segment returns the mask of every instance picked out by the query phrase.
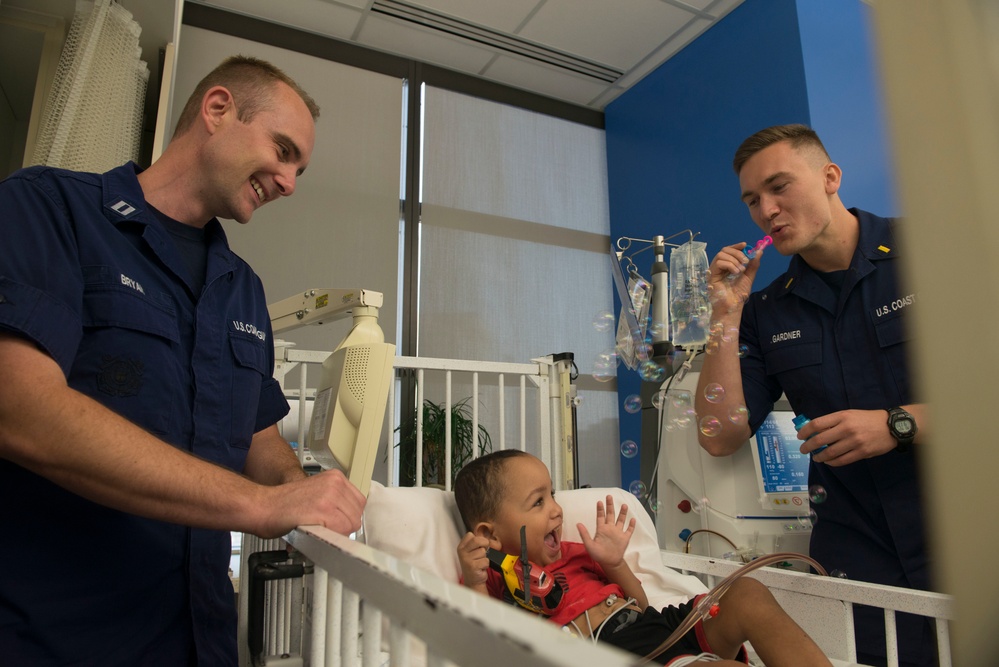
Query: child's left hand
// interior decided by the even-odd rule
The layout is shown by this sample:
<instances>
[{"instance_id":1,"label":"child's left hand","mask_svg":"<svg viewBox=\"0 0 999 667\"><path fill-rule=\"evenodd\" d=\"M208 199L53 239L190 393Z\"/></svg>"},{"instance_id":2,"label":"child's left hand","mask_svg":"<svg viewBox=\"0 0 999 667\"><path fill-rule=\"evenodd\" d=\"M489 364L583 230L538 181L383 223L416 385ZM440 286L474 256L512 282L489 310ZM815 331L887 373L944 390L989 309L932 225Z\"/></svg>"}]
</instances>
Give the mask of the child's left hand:
<instances>
[{"instance_id":1,"label":"child's left hand","mask_svg":"<svg viewBox=\"0 0 999 667\"><path fill-rule=\"evenodd\" d=\"M606 513L603 502L597 501L596 519L596 531L592 538L583 523L576 524L583 543L590 557L606 570L614 568L623 561L625 551L635 530L636 524L636 519L632 518L627 522L627 505L623 505L615 521L613 498L609 494L606 498Z\"/></svg>"}]
</instances>

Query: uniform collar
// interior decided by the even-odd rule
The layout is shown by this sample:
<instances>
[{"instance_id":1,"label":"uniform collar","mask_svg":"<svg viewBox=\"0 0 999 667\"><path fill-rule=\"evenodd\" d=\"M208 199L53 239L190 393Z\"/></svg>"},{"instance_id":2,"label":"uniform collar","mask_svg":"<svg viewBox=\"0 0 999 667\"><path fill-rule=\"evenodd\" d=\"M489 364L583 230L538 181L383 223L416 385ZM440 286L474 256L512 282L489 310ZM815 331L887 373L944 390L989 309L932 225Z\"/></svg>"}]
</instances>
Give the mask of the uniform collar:
<instances>
[{"instance_id":1,"label":"uniform collar","mask_svg":"<svg viewBox=\"0 0 999 667\"><path fill-rule=\"evenodd\" d=\"M848 211L856 217L859 223L858 244L848 270L861 276L865 275L875 268L873 262L898 257L897 243L892 232L893 219L881 217L856 208L852 208ZM816 273L797 253L790 260L787 272L781 277L778 287L778 296L783 296L815 280L821 280Z\"/></svg>"},{"instance_id":2,"label":"uniform collar","mask_svg":"<svg viewBox=\"0 0 999 667\"><path fill-rule=\"evenodd\" d=\"M137 178L142 169L132 161L102 174L103 188L103 200L104 214L112 224L118 225L126 221L134 221L148 224L154 219L147 207L142 190Z\"/></svg>"},{"instance_id":3,"label":"uniform collar","mask_svg":"<svg viewBox=\"0 0 999 667\"><path fill-rule=\"evenodd\" d=\"M172 255L175 251L173 243L169 241L145 200L137 175L144 170L132 161L102 174L104 214L112 224L117 226L127 222L138 223L146 226L143 235L154 250L170 264L174 261L162 255ZM216 218L212 218L205 227L206 240L209 244L209 277L213 278L217 275L231 270L234 260L223 227ZM158 232L152 232L151 228L155 228Z\"/></svg>"}]
</instances>

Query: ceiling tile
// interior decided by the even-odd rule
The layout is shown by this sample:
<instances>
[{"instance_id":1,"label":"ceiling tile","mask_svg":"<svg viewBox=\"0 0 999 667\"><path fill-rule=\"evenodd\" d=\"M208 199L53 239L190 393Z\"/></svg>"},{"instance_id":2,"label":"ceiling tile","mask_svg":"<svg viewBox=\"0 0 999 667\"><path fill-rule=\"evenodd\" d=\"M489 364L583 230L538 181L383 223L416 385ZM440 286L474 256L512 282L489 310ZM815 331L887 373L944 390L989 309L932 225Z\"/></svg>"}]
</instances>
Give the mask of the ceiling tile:
<instances>
[{"instance_id":1,"label":"ceiling tile","mask_svg":"<svg viewBox=\"0 0 999 667\"><path fill-rule=\"evenodd\" d=\"M451 0L406 0L411 4L422 7L480 25L508 33L513 33L539 4L543 4L545 0L505 0L499 1Z\"/></svg>"},{"instance_id":2,"label":"ceiling tile","mask_svg":"<svg viewBox=\"0 0 999 667\"><path fill-rule=\"evenodd\" d=\"M474 74L478 74L495 55L493 51L474 46L468 41L400 22L395 19L385 18L369 13L355 42L364 46L404 56L450 69Z\"/></svg>"},{"instance_id":3,"label":"ceiling tile","mask_svg":"<svg viewBox=\"0 0 999 667\"><path fill-rule=\"evenodd\" d=\"M714 24L706 19L698 19L689 24L681 31L672 35L667 42L651 53L634 67L625 73L616 83L621 86L630 87L654 70Z\"/></svg>"},{"instance_id":4,"label":"ceiling tile","mask_svg":"<svg viewBox=\"0 0 999 667\"><path fill-rule=\"evenodd\" d=\"M527 90L558 99L582 105L586 105L604 91L606 85L528 61L513 57L501 56L492 63L484 75L489 78L511 86Z\"/></svg>"},{"instance_id":5,"label":"ceiling tile","mask_svg":"<svg viewBox=\"0 0 999 667\"><path fill-rule=\"evenodd\" d=\"M525 38L542 43L557 49L623 70L629 69L669 38L672 33L683 28L695 15L685 10L658 0L618 0L614 3L603 0L548 0L520 33Z\"/></svg>"},{"instance_id":6,"label":"ceiling tile","mask_svg":"<svg viewBox=\"0 0 999 667\"><path fill-rule=\"evenodd\" d=\"M322 0L294 0L276 3L271 0L199 0L200 4L209 5L229 10L283 25L294 27L306 31L346 40L352 36L363 14L360 10Z\"/></svg>"}]
</instances>

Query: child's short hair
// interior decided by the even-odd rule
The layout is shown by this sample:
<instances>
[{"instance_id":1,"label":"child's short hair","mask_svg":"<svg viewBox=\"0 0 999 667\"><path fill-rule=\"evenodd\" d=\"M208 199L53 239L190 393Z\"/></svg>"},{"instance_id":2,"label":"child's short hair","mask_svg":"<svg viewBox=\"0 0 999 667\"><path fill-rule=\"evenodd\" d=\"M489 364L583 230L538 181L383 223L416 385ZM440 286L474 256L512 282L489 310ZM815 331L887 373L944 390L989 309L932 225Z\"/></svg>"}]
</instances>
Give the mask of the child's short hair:
<instances>
[{"instance_id":1,"label":"child's short hair","mask_svg":"<svg viewBox=\"0 0 999 667\"><path fill-rule=\"evenodd\" d=\"M501 474L508 459L520 456L529 456L524 451L513 449L510 450L499 450L472 460L461 469L455 478L454 487L455 501L466 528L470 532L478 522L492 520L496 516L505 491L505 484Z\"/></svg>"}]
</instances>

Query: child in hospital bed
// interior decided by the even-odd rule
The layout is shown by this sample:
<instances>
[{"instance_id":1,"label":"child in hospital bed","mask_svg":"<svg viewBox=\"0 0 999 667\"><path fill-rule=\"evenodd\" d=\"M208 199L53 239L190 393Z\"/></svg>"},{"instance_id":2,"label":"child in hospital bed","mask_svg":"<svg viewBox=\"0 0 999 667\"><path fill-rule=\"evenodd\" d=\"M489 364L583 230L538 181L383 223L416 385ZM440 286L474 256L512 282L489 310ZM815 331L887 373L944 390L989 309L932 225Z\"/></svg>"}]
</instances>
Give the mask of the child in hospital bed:
<instances>
[{"instance_id":1,"label":"child in hospital bed","mask_svg":"<svg viewBox=\"0 0 999 667\"><path fill-rule=\"evenodd\" d=\"M626 505L615 518L612 497L596 505L596 528L592 536L583 524L577 524L583 543L561 542L563 513L555 498L548 470L538 458L519 450L502 450L471 461L458 474L454 487L456 502L467 531L457 547L463 585L493 597L511 601L501 574L490 569L487 547L516 556L521 556L521 529L526 526L527 558L533 565L544 568L562 585L563 595L549 619L581 637L590 637L642 656L655 650L685 618L697 600L660 610L650 607L642 585L623 558L635 526L635 519L626 520ZM743 642L749 641L768 667L787 665L831 665L811 639L786 614L763 584L745 576L736 581L721 599L717 616L699 623L656 660L672 667L691 664L746 664Z\"/></svg>"}]
</instances>

